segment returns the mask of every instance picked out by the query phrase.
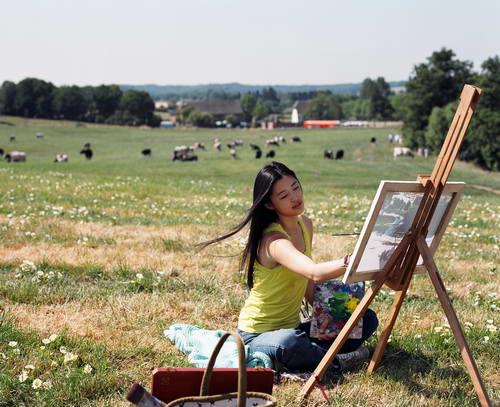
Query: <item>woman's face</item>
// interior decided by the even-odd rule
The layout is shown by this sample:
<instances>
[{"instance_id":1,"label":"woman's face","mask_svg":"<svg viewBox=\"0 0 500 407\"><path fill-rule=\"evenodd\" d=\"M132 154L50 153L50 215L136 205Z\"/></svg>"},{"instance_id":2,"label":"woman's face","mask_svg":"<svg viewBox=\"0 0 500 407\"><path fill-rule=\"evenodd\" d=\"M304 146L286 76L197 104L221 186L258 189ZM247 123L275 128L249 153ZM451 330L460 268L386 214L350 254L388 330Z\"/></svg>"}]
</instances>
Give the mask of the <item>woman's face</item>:
<instances>
[{"instance_id":1,"label":"woman's face","mask_svg":"<svg viewBox=\"0 0 500 407\"><path fill-rule=\"evenodd\" d=\"M271 202L265 205L270 209L274 209L279 214L286 216L297 216L303 213L304 210L303 195L302 189L297 179L291 176L284 176L283 178L276 182L273 186L270 198Z\"/></svg>"}]
</instances>

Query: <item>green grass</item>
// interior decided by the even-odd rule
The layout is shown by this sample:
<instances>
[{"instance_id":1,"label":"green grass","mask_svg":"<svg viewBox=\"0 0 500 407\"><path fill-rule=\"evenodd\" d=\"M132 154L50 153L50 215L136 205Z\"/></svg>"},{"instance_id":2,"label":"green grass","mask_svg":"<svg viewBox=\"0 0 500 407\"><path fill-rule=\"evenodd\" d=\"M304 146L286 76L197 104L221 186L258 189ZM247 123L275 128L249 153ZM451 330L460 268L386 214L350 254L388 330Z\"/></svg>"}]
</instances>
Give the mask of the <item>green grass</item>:
<instances>
[{"instance_id":1,"label":"green grass","mask_svg":"<svg viewBox=\"0 0 500 407\"><path fill-rule=\"evenodd\" d=\"M208 329L234 329L246 292L236 274L243 235L197 254L192 245L231 228L240 221L250 204L254 177L266 160L255 160L248 143L264 144L264 140L279 134L289 139L298 134L304 142L279 146L276 159L294 168L304 187L306 213L315 223L315 260L326 260L354 247L356 237L330 238L331 233L359 232L381 179L414 180L418 174L430 174L436 158L392 159L392 146L385 141L390 129L356 129L264 131L260 130L154 130L99 126L77 126L73 123L1 118L16 126L0 125L0 149L27 151L27 163L0 163L0 310L6 310L0 325L0 406L126 406L124 394L133 380L148 386L151 368L162 366L188 366L187 360L163 336L163 330L175 322L195 324ZM379 370L370 376L362 365L343 375L327 375L325 382L332 398L331 405L457 406L477 404L476 396L428 278L420 274L414 279ZM498 324L499 291L500 176L457 161L450 180L465 181L467 185L435 258L491 397L500 401L498 370L500 363ZM199 162L180 163L170 161L173 147L204 141L208 151L199 151ZM216 136L223 142L242 138L246 144L238 150L239 160L232 160L227 151L217 152L211 146ZM294 405L299 385L287 383L274 388L280 405ZM382 322L394 299L392 291L384 288L372 304ZM332 161L321 158L325 148L345 149L345 160ZM86 142L91 142L95 157L89 162L77 153ZM61 345L79 356L75 361L64 365ZM69 153L69 164L52 163L55 153ZM52 382L52 388L32 389L34 378ZM18 377L30 363L36 367L22 383ZM149 147L154 151L150 160L140 156L140 150ZM57 340L40 349L49 334L58 334ZM94 369L90 375L82 371L87 363ZM36 140L35 133L44 132L44 140ZM375 147L368 142L373 135L378 138ZM309 405L321 404L316 394ZM371 338L368 345L373 349L377 338ZM16 134L16 142L8 142L10 134ZM10 342L17 341L18 355ZM489 187L489 192L472 186Z\"/></svg>"}]
</instances>

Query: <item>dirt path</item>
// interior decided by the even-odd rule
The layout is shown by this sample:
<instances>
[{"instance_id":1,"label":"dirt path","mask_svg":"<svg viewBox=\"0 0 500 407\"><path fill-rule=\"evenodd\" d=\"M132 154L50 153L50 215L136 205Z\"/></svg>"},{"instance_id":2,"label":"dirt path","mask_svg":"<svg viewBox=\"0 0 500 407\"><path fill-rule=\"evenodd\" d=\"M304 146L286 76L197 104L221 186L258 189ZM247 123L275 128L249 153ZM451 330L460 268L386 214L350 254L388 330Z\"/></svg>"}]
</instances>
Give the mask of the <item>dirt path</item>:
<instances>
[{"instance_id":1,"label":"dirt path","mask_svg":"<svg viewBox=\"0 0 500 407\"><path fill-rule=\"evenodd\" d=\"M469 184L470 187L474 189L485 191L498 195L500 195L500 191L492 188L475 184Z\"/></svg>"}]
</instances>

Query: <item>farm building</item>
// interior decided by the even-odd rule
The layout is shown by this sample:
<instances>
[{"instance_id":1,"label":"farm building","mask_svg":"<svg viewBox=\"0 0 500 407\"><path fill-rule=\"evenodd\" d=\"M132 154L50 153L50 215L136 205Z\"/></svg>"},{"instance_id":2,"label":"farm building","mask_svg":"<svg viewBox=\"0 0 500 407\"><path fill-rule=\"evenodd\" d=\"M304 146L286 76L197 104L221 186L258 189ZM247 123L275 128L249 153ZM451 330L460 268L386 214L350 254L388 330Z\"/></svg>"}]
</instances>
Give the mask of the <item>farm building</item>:
<instances>
[{"instance_id":1,"label":"farm building","mask_svg":"<svg viewBox=\"0 0 500 407\"><path fill-rule=\"evenodd\" d=\"M235 100L217 100L195 101L186 102L184 106L190 106L197 110L202 112L206 112L210 113L213 117L214 121L220 121L225 120L226 116L231 115L235 116L237 122L243 120L243 112L242 112L239 99Z\"/></svg>"}]
</instances>

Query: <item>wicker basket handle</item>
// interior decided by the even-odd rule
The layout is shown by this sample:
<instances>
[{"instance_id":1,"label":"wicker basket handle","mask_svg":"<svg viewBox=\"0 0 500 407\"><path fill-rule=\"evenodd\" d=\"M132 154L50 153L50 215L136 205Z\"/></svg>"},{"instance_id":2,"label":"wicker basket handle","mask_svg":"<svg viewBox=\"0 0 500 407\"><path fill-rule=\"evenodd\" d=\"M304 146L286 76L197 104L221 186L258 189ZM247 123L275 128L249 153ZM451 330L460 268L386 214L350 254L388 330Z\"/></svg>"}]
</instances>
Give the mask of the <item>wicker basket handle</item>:
<instances>
[{"instance_id":1,"label":"wicker basket handle","mask_svg":"<svg viewBox=\"0 0 500 407\"><path fill-rule=\"evenodd\" d=\"M239 369L238 370L238 390L237 407L245 407L246 403L247 389L247 382L246 359L244 345L239 335L235 333L224 332L215 347L210 358L206 369L204 373L201 385L200 396L207 396L213 369L218 355L224 343L229 336L233 336L238 350Z\"/></svg>"}]
</instances>

